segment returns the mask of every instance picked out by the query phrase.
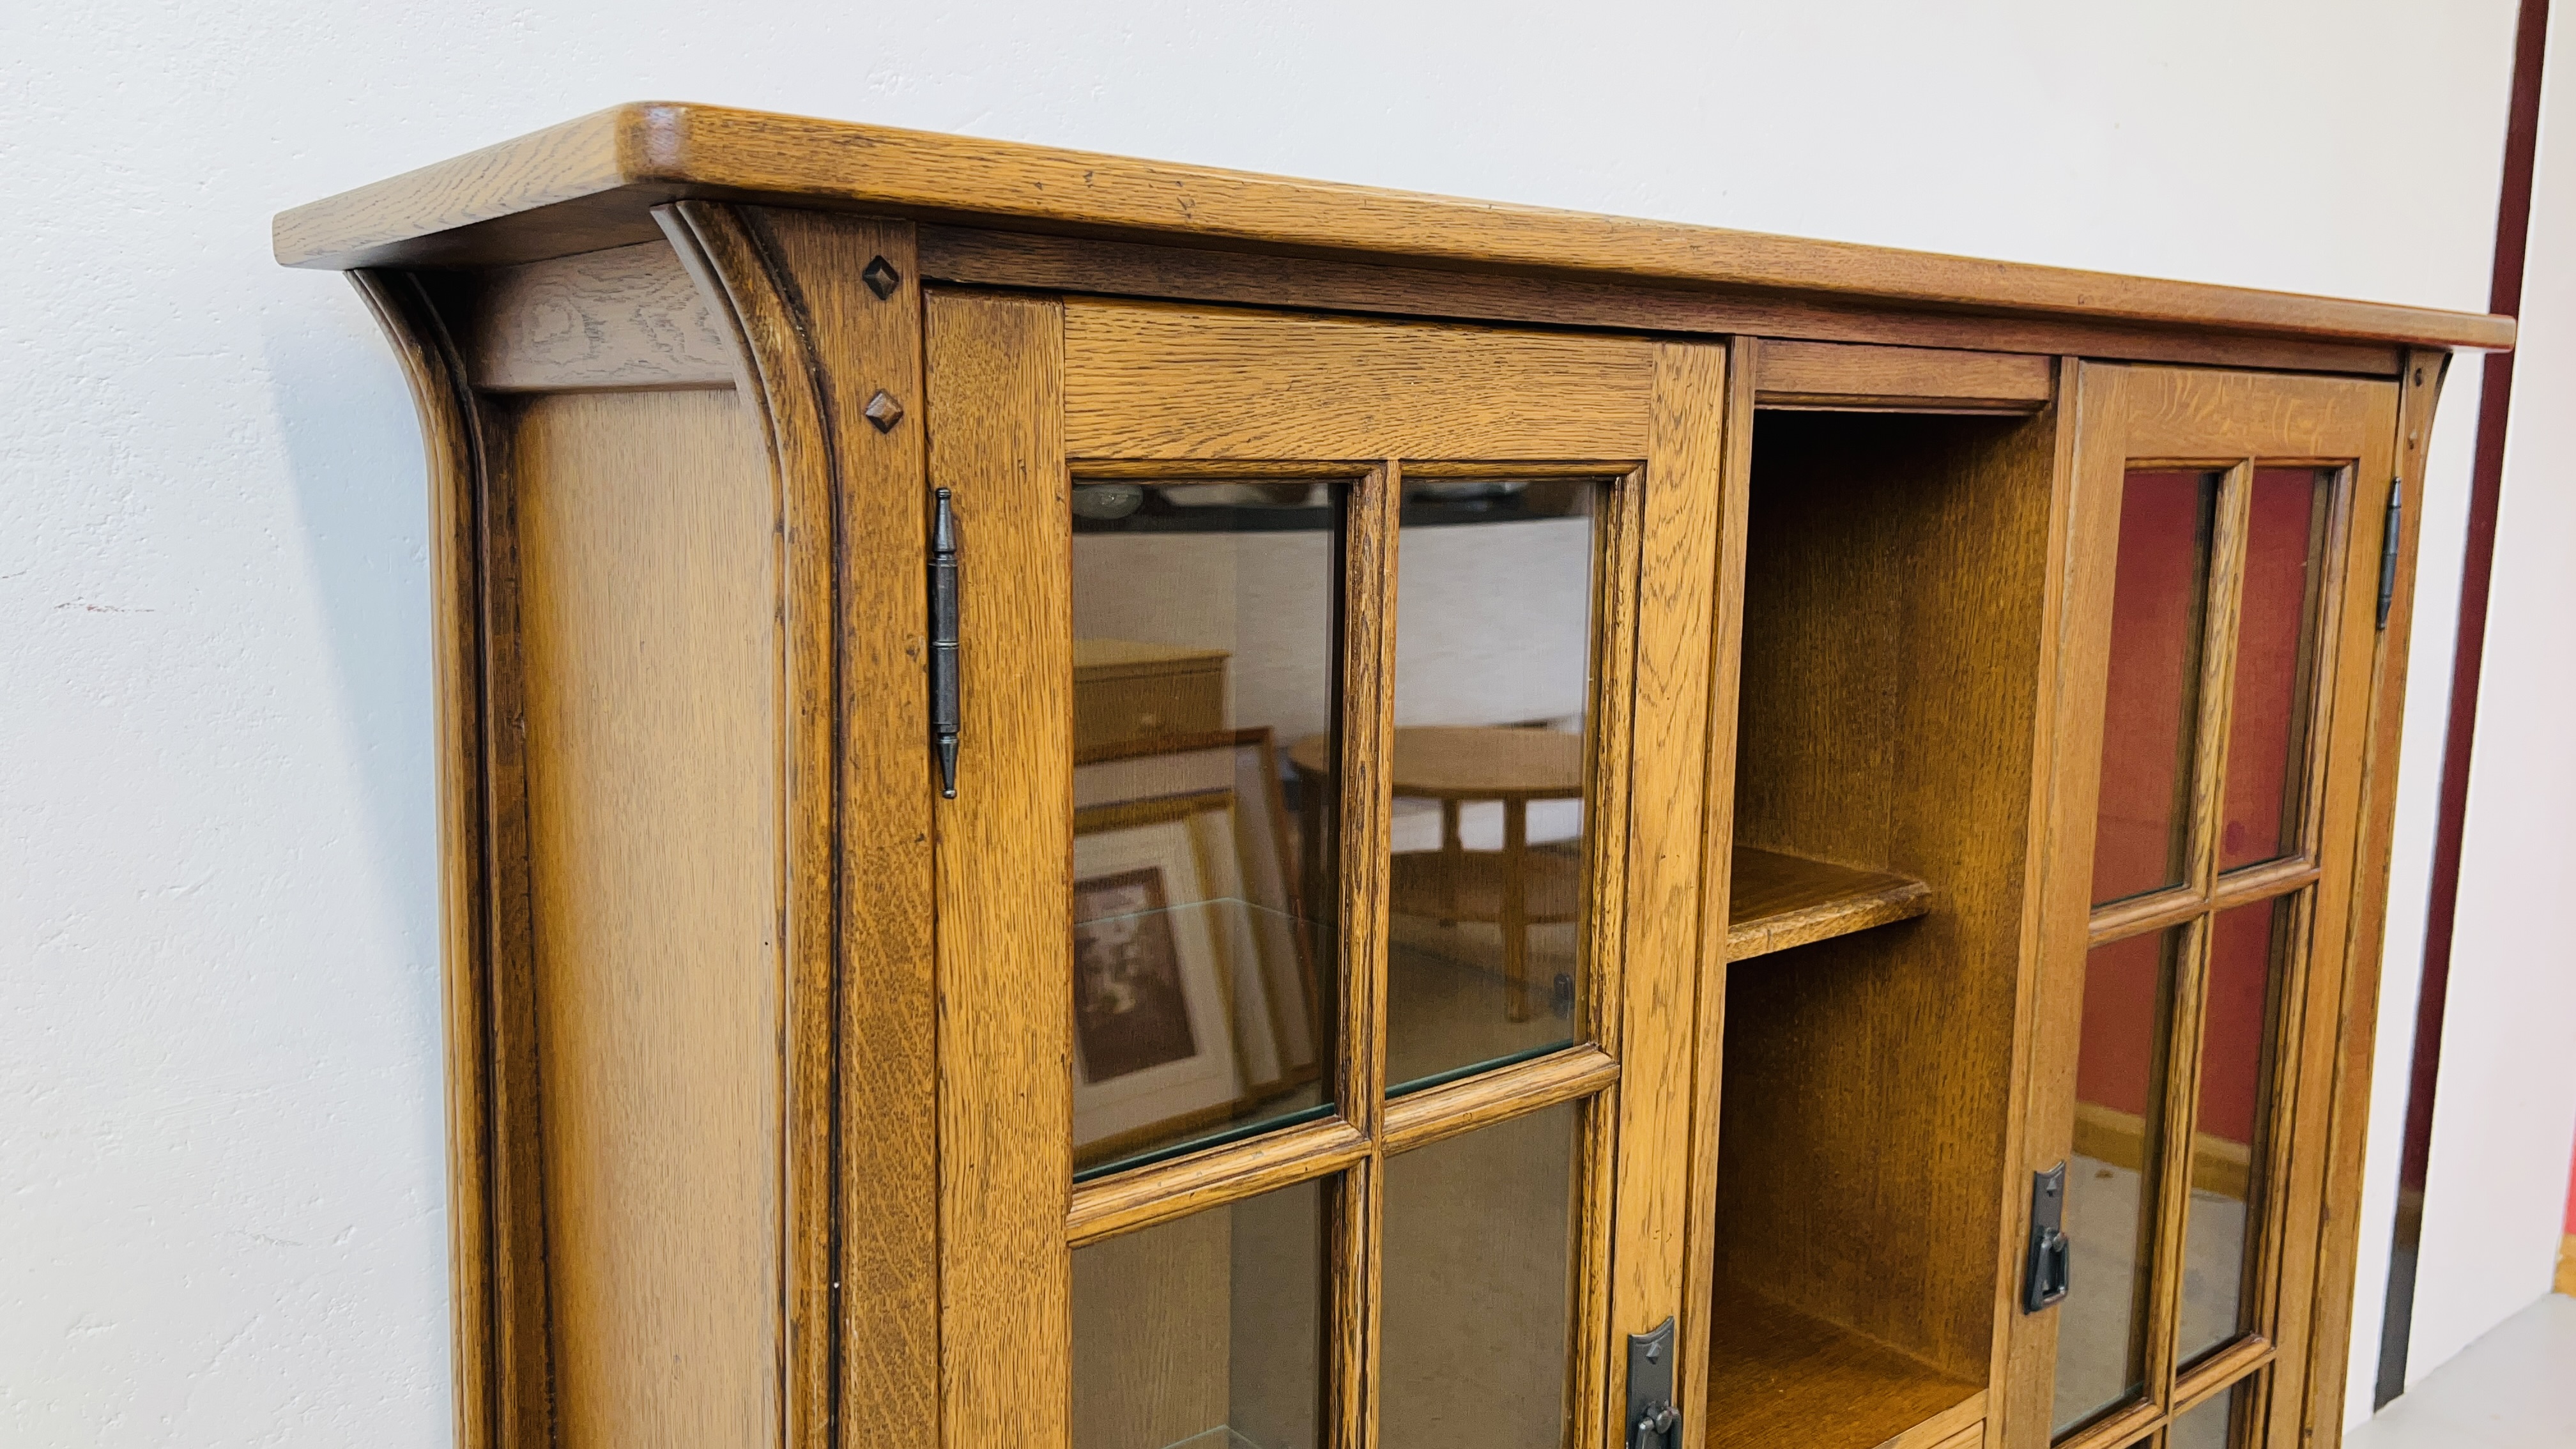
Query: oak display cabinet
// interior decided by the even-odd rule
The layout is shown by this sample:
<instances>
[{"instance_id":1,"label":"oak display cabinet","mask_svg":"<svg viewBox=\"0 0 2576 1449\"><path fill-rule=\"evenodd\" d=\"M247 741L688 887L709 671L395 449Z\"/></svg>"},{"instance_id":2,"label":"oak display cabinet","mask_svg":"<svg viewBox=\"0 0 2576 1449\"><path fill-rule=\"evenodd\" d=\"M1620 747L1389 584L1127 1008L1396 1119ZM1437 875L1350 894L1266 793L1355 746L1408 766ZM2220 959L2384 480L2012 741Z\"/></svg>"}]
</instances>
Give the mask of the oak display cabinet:
<instances>
[{"instance_id":1,"label":"oak display cabinet","mask_svg":"<svg viewBox=\"0 0 2576 1449\"><path fill-rule=\"evenodd\" d=\"M433 512L458 1442L479 1449L598 1445L1330 1449L1557 1444L1573 1449L2281 1449L2336 1441L2422 459L2451 352L2510 345L2509 320L1998 264L1301 182L706 107L626 106L281 215L281 262L351 271L407 367L425 433Z\"/></svg>"}]
</instances>

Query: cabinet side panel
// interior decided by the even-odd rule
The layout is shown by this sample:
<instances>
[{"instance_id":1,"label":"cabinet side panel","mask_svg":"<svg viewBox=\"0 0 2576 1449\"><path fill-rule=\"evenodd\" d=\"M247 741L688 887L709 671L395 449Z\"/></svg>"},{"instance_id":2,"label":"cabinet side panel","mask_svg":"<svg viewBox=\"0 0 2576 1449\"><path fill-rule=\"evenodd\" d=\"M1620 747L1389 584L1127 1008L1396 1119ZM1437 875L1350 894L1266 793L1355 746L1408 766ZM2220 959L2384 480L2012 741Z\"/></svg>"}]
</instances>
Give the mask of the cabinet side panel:
<instances>
[{"instance_id":1,"label":"cabinet side panel","mask_svg":"<svg viewBox=\"0 0 2576 1449\"><path fill-rule=\"evenodd\" d=\"M765 448L755 422L730 391L567 394L535 398L514 413L511 482L516 494L532 924L558 1439L567 1448L654 1443L724 1446L776 1443L780 1433L782 871L777 510Z\"/></svg>"}]
</instances>

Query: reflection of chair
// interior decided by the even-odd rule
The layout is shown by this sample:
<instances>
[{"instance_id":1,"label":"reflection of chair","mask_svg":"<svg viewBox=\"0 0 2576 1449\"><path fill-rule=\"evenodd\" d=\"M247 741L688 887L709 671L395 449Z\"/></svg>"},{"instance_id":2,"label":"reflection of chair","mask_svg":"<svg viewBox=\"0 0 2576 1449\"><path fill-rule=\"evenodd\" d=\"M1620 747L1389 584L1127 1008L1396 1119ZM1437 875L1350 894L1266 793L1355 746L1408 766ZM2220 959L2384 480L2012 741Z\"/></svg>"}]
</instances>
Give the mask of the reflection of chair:
<instances>
[{"instance_id":1,"label":"reflection of chair","mask_svg":"<svg viewBox=\"0 0 2576 1449\"><path fill-rule=\"evenodd\" d=\"M1395 855L1391 863L1390 910L1449 923L1468 921L1494 924L1501 935L1508 1019L1519 1022L1532 1016L1528 977L1528 927L1580 919L1583 862L1564 852L1529 849L1526 808L1531 800L1580 799L1583 787L1583 749L1581 737L1544 729L1420 727L1396 730L1391 785L1393 796L1439 800L1442 818L1441 849ZM1327 737L1311 736L1292 746L1288 757L1299 775L1309 892L1325 887L1313 878L1322 861L1323 797L1333 776ZM1503 806L1503 845L1499 851L1466 850L1459 825L1463 803L1496 800Z\"/></svg>"}]
</instances>

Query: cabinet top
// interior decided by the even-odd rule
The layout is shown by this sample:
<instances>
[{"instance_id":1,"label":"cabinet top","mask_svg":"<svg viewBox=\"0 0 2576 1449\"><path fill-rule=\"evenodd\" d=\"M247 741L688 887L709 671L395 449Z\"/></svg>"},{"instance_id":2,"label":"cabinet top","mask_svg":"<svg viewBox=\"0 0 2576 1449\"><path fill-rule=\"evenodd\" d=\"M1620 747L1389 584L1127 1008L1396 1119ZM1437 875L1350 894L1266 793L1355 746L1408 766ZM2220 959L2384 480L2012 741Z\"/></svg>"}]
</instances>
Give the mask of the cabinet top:
<instances>
[{"instance_id":1,"label":"cabinet top","mask_svg":"<svg viewBox=\"0 0 2576 1449\"><path fill-rule=\"evenodd\" d=\"M2512 345L2515 323L2508 317L2099 273L1185 166L1046 147L683 103L641 102L622 105L278 214L273 223L274 255L285 266L337 268L502 265L650 240L660 235L650 209L680 198L765 199L1015 230L1706 291L1783 293L1847 305L2183 327L2257 335L2495 349Z\"/></svg>"}]
</instances>

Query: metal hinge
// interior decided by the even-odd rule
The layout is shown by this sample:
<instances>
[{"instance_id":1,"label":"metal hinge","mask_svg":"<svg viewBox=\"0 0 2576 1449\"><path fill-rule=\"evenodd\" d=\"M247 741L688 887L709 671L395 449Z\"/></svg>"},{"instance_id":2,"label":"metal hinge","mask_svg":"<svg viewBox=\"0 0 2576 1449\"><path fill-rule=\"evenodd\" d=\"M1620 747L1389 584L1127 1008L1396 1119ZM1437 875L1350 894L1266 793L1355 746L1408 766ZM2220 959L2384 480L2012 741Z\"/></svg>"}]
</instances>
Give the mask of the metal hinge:
<instances>
[{"instance_id":1,"label":"metal hinge","mask_svg":"<svg viewBox=\"0 0 2576 1449\"><path fill-rule=\"evenodd\" d=\"M2063 1161L2049 1169L2034 1173L2031 1204L2031 1225L2022 1305L2024 1313L2036 1313L2067 1298L2071 1284L2071 1241L2062 1228L2067 1166Z\"/></svg>"},{"instance_id":2,"label":"metal hinge","mask_svg":"<svg viewBox=\"0 0 2576 1449\"><path fill-rule=\"evenodd\" d=\"M961 721L959 670L959 563L958 536L951 504L951 489L937 488L929 564L929 679L932 737L939 764L943 797L954 800Z\"/></svg>"},{"instance_id":3,"label":"metal hinge","mask_svg":"<svg viewBox=\"0 0 2576 1449\"><path fill-rule=\"evenodd\" d=\"M1677 1350L1677 1320L1670 1316L1650 1332L1628 1336L1628 1365L1624 1449L1672 1449L1678 1442L1679 1414L1674 1401L1674 1360Z\"/></svg>"},{"instance_id":4,"label":"metal hinge","mask_svg":"<svg viewBox=\"0 0 2576 1449\"><path fill-rule=\"evenodd\" d=\"M2376 627L2384 632L2392 605L2399 559L2403 504L2402 479L2392 477L2385 513L2385 525L2377 601Z\"/></svg>"}]
</instances>

